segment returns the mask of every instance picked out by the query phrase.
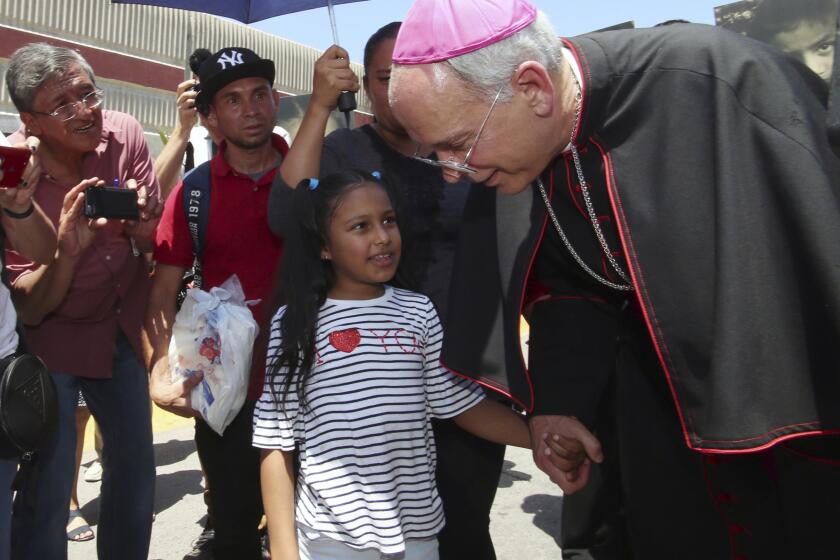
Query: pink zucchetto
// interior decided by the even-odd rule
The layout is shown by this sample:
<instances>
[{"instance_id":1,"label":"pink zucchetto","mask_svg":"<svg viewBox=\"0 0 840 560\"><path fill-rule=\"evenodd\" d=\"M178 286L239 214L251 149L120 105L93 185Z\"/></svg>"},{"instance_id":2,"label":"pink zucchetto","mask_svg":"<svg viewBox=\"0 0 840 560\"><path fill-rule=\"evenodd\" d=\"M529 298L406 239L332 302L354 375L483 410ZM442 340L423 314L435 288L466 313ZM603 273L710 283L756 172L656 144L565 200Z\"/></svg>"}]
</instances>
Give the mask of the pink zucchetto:
<instances>
[{"instance_id":1,"label":"pink zucchetto","mask_svg":"<svg viewBox=\"0 0 840 560\"><path fill-rule=\"evenodd\" d=\"M525 0L416 0L409 11L400 29L394 48L393 62L397 64L412 65L438 62L472 52L507 38L534 22L537 16L537 9Z\"/></svg>"}]
</instances>

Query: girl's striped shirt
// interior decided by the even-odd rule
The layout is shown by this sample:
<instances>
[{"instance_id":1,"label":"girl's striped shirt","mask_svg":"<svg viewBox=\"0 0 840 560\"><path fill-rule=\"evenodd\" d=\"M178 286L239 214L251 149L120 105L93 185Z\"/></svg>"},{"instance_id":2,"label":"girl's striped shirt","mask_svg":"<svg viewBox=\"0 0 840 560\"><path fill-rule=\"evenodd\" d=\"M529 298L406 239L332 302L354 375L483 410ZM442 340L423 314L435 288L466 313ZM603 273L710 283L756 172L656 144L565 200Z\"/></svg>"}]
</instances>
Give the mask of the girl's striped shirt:
<instances>
[{"instance_id":1,"label":"girl's striped shirt","mask_svg":"<svg viewBox=\"0 0 840 560\"><path fill-rule=\"evenodd\" d=\"M258 448L300 451L296 512L298 527L311 538L328 537L358 549L373 548L385 554L402 553L406 539L434 537L444 525L442 506L435 485L435 448L429 418L450 418L477 404L484 397L480 388L471 381L453 375L439 364L442 330L437 314L429 298L413 292L387 287L382 297L364 301L327 300L319 312L315 365L305 388L307 407L302 407L293 391L282 406L278 402L282 393L282 375L271 381L270 365L280 345L280 321L285 307L276 314L272 322L265 389L255 411L253 443Z\"/></svg>"}]
</instances>

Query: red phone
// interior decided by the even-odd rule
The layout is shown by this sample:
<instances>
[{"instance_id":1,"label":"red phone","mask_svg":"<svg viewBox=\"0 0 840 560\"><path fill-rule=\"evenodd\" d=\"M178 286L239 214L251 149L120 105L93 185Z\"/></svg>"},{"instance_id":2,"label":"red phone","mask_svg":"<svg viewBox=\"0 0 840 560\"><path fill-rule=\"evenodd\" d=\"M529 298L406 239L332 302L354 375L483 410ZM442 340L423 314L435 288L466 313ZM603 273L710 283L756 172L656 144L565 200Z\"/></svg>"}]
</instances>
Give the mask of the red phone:
<instances>
[{"instance_id":1,"label":"red phone","mask_svg":"<svg viewBox=\"0 0 840 560\"><path fill-rule=\"evenodd\" d=\"M17 187L21 180L24 171L28 163L31 153L28 148L20 148L0 146L0 170L2 170L2 178L0 178L0 186L9 188L13 188Z\"/></svg>"}]
</instances>

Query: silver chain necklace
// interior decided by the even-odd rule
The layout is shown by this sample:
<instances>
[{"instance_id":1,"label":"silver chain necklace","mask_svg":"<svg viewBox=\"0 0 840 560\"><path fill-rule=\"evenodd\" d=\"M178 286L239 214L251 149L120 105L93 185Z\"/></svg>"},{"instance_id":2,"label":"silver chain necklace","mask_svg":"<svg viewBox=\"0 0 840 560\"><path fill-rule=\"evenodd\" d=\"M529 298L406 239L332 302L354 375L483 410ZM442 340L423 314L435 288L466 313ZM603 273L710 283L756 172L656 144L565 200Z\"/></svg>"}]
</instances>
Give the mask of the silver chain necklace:
<instances>
[{"instance_id":1,"label":"silver chain necklace","mask_svg":"<svg viewBox=\"0 0 840 560\"><path fill-rule=\"evenodd\" d=\"M588 186L585 179L580 161L579 154L574 142L574 136L580 121L582 106L582 92L579 82L576 97L576 114L570 137L569 143L577 176L590 220L602 250L612 268L625 283L615 283L598 274L588 266L575 250L561 226L556 216L541 179L537 177L537 185L549 216L562 241L573 258L584 271L601 284L620 291L630 292L634 290L632 283L615 258L607 243L596 214L591 199Z\"/></svg>"}]
</instances>

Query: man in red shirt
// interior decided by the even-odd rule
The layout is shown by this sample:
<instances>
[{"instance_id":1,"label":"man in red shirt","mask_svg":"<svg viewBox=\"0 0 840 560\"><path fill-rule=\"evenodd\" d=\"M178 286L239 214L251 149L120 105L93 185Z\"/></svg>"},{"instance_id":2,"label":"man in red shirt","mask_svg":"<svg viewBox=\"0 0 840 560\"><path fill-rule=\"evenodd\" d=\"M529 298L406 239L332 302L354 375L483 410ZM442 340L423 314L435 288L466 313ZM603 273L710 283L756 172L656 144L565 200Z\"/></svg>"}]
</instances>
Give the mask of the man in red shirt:
<instances>
[{"instance_id":1,"label":"man in red shirt","mask_svg":"<svg viewBox=\"0 0 840 560\"><path fill-rule=\"evenodd\" d=\"M223 137L219 152L210 162L210 201L201 264L204 290L221 284L233 274L238 275L247 300L261 300L251 309L258 322L263 323L264 308L270 295L275 271L282 252L282 242L271 233L266 220L268 197L272 180L288 147L283 139L273 134L274 116L279 97L273 90L274 64L245 48L225 48L207 59L199 69L201 89L196 101L199 110ZM216 559L260 559L260 546L257 528L262 512L259 483L259 453L251 444L253 409L262 389L265 358L264 349L254 352L248 398L237 416L220 437L200 417L196 423L196 444L208 481L215 532L212 556ZM157 265L146 318L150 346L148 360L151 371L150 388L152 399L161 407L182 415L195 415L189 404L189 391L199 380L194 378L184 383L172 383L167 355L175 313L176 298L184 273L193 263L192 241L183 204L184 182L180 182L168 198L158 228L154 254Z\"/></svg>"}]
</instances>

